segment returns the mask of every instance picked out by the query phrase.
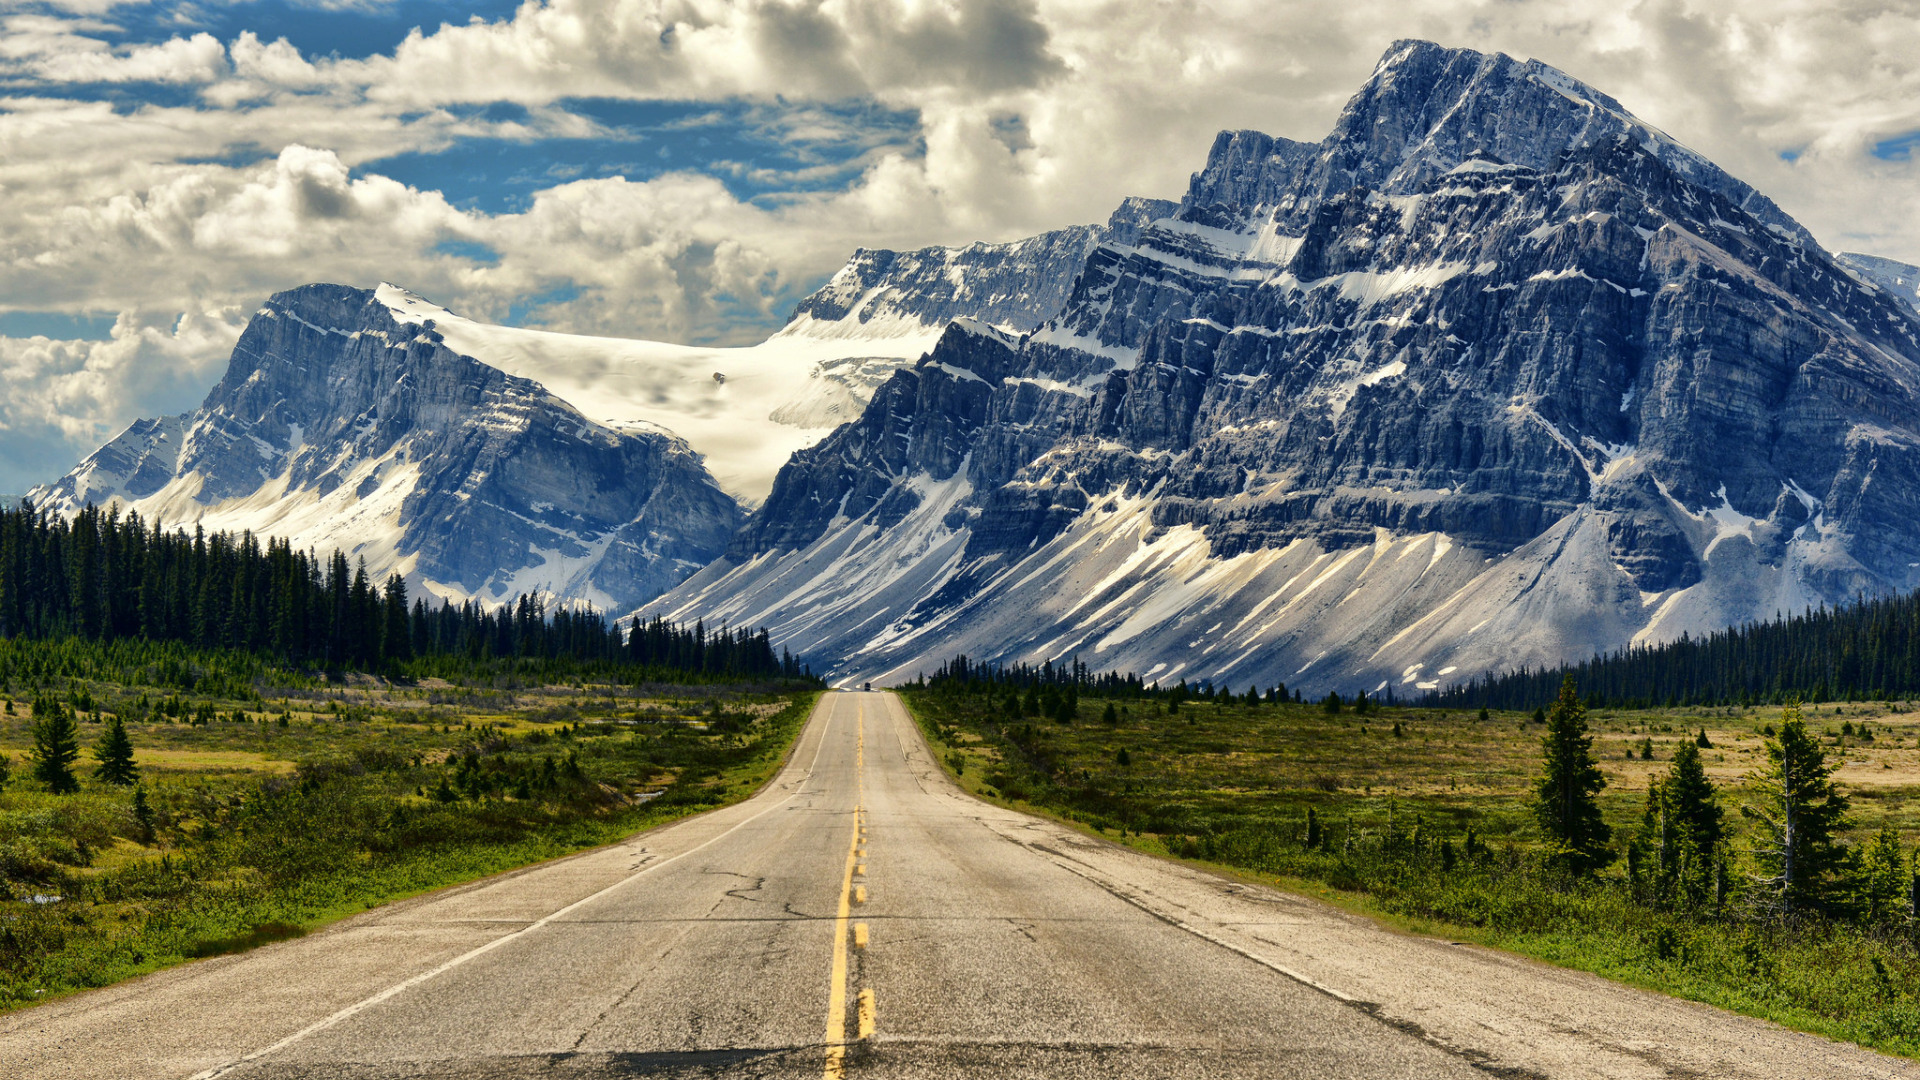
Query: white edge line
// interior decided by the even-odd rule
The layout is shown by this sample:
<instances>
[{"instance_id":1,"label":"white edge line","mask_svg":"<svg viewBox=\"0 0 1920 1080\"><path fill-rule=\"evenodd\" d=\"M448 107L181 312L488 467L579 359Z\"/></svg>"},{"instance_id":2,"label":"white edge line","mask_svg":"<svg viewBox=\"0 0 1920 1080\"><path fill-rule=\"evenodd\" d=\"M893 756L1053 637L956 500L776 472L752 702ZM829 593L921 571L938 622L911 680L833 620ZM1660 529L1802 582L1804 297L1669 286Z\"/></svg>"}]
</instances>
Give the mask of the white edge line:
<instances>
[{"instance_id":1,"label":"white edge line","mask_svg":"<svg viewBox=\"0 0 1920 1080\"><path fill-rule=\"evenodd\" d=\"M275 1053L309 1036L325 1030L363 1011L536 930L622 887L655 870L698 852L785 805L801 793L798 785L794 791L774 804L690 849L642 868L631 875L517 930L487 942L471 950L363 1000L348 1006L272 1044L229 1062L195 1074L189 1080L210 1080ZM826 741L825 729L801 784L812 778ZM829 707L827 723L831 723L834 710Z\"/></svg>"}]
</instances>

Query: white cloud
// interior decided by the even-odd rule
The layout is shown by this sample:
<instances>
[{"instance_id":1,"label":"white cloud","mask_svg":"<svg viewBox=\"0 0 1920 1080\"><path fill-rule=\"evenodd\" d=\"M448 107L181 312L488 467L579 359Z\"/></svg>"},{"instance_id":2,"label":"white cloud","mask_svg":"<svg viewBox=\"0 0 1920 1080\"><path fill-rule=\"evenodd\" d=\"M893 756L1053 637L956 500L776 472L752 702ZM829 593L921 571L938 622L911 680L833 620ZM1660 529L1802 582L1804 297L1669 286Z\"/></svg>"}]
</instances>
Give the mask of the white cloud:
<instances>
[{"instance_id":1,"label":"white cloud","mask_svg":"<svg viewBox=\"0 0 1920 1080\"><path fill-rule=\"evenodd\" d=\"M45 16L16 15L0 20L6 42L0 46L0 76L29 77L54 83L210 83L227 72L227 50L216 38L204 32L153 44L139 44L116 48L83 31L110 28L91 19L74 21Z\"/></svg>"},{"instance_id":2,"label":"white cloud","mask_svg":"<svg viewBox=\"0 0 1920 1080\"><path fill-rule=\"evenodd\" d=\"M1571 0L1335 0L1277 5L1265 0L741 0L553 0L525 4L507 19L422 29L385 57L320 59L246 32L222 46L205 35L110 48L99 14L5 16L0 78L17 96L0 102L0 294L11 310L242 311L269 292L310 280L397 281L475 316L496 318L533 295L560 296L539 314L557 328L691 340L746 340L777 321L795 292L830 273L852 248L1007 238L1102 217L1127 193L1177 197L1219 128L1246 127L1317 140L1393 38L1414 37L1541 58L1591 83L1772 196L1828 243L1920 262L1920 162L1876 159L1873 145L1920 128L1920 15L1868 0L1703 0L1609 5ZM464 138L594 137L601 129L565 106L579 97L760 102L795 141L842 134L849 119L816 106L856 96L920 118L908 145L877 137L854 161L790 173L796 183L855 172L844 188L743 203L712 175L573 180L536 192L524 212L490 215L352 168L399 153L440 150ZM163 81L198 87L204 108L114 106L61 98L62 82ZM160 397L71 392L62 440L156 411ZM218 335L200 335L139 353L205 381L223 359ZM436 251L448 239L484 244L500 256L490 266ZM504 101L526 106L525 118L498 119L466 107ZM56 370L53 358L34 368L9 360L7 385ZM765 166L742 162L725 167L763 183L779 177ZM107 347L72 345L63 364Z\"/></svg>"},{"instance_id":3,"label":"white cloud","mask_svg":"<svg viewBox=\"0 0 1920 1080\"><path fill-rule=\"evenodd\" d=\"M181 315L122 312L107 341L56 341L44 337L0 338L0 383L8 392L0 396L0 491L16 494L62 471L136 417L183 411L197 404L224 367L224 358L244 325L244 312L232 308Z\"/></svg>"}]
</instances>

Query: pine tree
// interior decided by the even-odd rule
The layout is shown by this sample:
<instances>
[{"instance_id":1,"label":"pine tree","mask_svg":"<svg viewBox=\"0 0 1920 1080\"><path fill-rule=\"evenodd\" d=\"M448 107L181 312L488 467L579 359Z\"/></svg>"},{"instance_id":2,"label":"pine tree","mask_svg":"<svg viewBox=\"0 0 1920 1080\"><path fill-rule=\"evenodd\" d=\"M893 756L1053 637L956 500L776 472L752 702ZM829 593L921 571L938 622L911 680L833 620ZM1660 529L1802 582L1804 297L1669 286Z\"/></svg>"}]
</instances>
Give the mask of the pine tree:
<instances>
[{"instance_id":1,"label":"pine tree","mask_svg":"<svg viewBox=\"0 0 1920 1080\"><path fill-rule=\"evenodd\" d=\"M1698 749L1683 742L1675 752L1664 785L1668 807L1677 825L1685 829L1703 857L1710 860L1718 856L1724 833L1723 809L1718 805L1715 787L1706 775Z\"/></svg>"},{"instance_id":2,"label":"pine tree","mask_svg":"<svg viewBox=\"0 0 1920 1080\"><path fill-rule=\"evenodd\" d=\"M107 783L119 786L131 786L138 780L139 770L134 758L133 748L121 718L115 715L96 744L94 754L98 762L94 770L94 776Z\"/></svg>"},{"instance_id":3,"label":"pine tree","mask_svg":"<svg viewBox=\"0 0 1920 1080\"><path fill-rule=\"evenodd\" d=\"M381 645L384 658L390 663L404 662L413 658L413 649L405 581L397 574L391 574L385 582L382 603L384 611L384 622Z\"/></svg>"},{"instance_id":4,"label":"pine tree","mask_svg":"<svg viewBox=\"0 0 1920 1080\"><path fill-rule=\"evenodd\" d=\"M1897 831L1884 825L1874 839L1867 844L1860 858L1858 870L1854 877L1854 906L1859 915L1872 923L1890 923L1905 915L1911 881L1907 859L1901 847Z\"/></svg>"},{"instance_id":5,"label":"pine tree","mask_svg":"<svg viewBox=\"0 0 1920 1080\"><path fill-rule=\"evenodd\" d=\"M1306 827L1306 838L1305 843L1308 850L1318 850L1323 844L1324 840L1322 827L1314 807L1309 807L1307 812Z\"/></svg>"},{"instance_id":6,"label":"pine tree","mask_svg":"<svg viewBox=\"0 0 1920 1080\"><path fill-rule=\"evenodd\" d=\"M34 744L30 753L34 776L51 793L59 795L76 793L80 788L72 767L79 754L76 727L72 716L63 705L40 698L34 702L33 713L35 720L33 731Z\"/></svg>"},{"instance_id":7,"label":"pine tree","mask_svg":"<svg viewBox=\"0 0 1920 1080\"><path fill-rule=\"evenodd\" d=\"M1650 785L1640 830L1632 854L1636 863L1645 855L1653 858L1648 883L1655 899L1685 908L1700 908L1711 902L1725 824L1714 787L1704 773L1696 746L1684 742L1675 754L1667 775Z\"/></svg>"},{"instance_id":8,"label":"pine tree","mask_svg":"<svg viewBox=\"0 0 1920 1080\"><path fill-rule=\"evenodd\" d=\"M140 842L151 845L155 839L156 829L155 817L149 802L146 790L143 786L135 789L131 811L135 822L141 832Z\"/></svg>"},{"instance_id":9,"label":"pine tree","mask_svg":"<svg viewBox=\"0 0 1920 1080\"><path fill-rule=\"evenodd\" d=\"M1548 732L1543 741L1545 772L1537 785L1534 812L1550 843L1552 857L1576 874L1585 874L1610 863L1615 855L1608 845L1612 834L1601 815L1595 796L1606 784L1592 756L1592 740L1587 731L1585 706L1579 701L1571 675L1564 679L1558 700L1547 718Z\"/></svg>"},{"instance_id":10,"label":"pine tree","mask_svg":"<svg viewBox=\"0 0 1920 1080\"><path fill-rule=\"evenodd\" d=\"M1843 853L1833 839L1833 831L1846 826L1847 799L1838 793L1818 742L1808 734L1796 703L1785 708L1779 736L1766 742L1768 764L1749 777L1763 799L1759 805L1742 805L1742 815L1757 823L1761 834L1752 853L1765 873L1755 879L1757 901L1769 909L1788 912L1820 907L1830 899L1834 873L1842 863Z\"/></svg>"}]
</instances>

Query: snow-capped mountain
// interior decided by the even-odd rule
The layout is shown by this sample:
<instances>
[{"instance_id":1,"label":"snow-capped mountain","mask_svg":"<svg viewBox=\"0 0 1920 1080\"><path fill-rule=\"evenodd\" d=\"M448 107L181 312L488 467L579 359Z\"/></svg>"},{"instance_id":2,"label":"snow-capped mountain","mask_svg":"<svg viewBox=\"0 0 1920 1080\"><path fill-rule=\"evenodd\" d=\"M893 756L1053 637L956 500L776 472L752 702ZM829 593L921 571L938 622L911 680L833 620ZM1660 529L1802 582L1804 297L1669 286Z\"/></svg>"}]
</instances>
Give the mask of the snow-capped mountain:
<instances>
[{"instance_id":1,"label":"snow-capped mountain","mask_svg":"<svg viewBox=\"0 0 1920 1080\"><path fill-rule=\"evenodd\" d=\"M1854 252L1841 252L1836 257L1836 261L1915 308L1920 310L1920 267L1881 257Z\"/></svg>"},{"instance_id":2,"label":"snow-capped mountain","mask_svg":"<svg viewBox=\"0 0 1920 1080\"><path fill-rule=\"evenodd\" d=\"M121 505L163 524L242 530L363 557L376 576L397 570L437 596L497 601L527 590L623 611L652 598L718 556L791 455L861 414L877 386L931 347L951 317L978 308L1011 326L1032 327L1063 304L1073 266L1107 237L1130 238L1140 219L1174 206L1130 199L1106 226L1075 227L1012 244L860 253L776 335L755 347L713 348L562 334L474 323L392 284L369 290L310 285L271 297L243 332L226 375L194 413L136 422L62 479L31 493L38 504L71 514L88 503Z\"/></svg>"},{"instance_id":3,"label":"snow-capped mountain","mask_svg":"<svg viewBox=\"0 0 1920 1080\"><path fill-rule=\"evenodd\" d=\"M501 597L543 589L608 606L638 604L706 562L739 524L744 511L716 482L684 440L660 430L618 429L599 423L537 384L456 353L431 324L394 313L388 303L396 294L312 284L270 298L241 335L226 375L195 413L136 422L59 482L32 492L37 503L70 513L88 503L120 503L152 521L277 536L323 551L337 547L364 558L376 575L397 569L438 595Z\"/></svg>"},{"instance_id":4,"label":"snow-capped mountain","mask_svg":"<svg viewBox=\"0 0 1920 1080\"><path fill-rule=\"evenodd\" d=\"M1078 269L1063 307L1028 333L963 321L879 388L859 421L796 453L725 556L643 610L766 625L789 647L850 678L908 678L957 652L998 660L1068 657L1156 677L1413 692L1491 668L1546 663L1920 582L1920 316L1859 260L1843 266L1768 199L1575 79L1540 63L1408 41L1394 45L1321 143L1301 143L1253 132L1223 132L1176 212L1097 245Z\"/></svg>"}]
</instances>

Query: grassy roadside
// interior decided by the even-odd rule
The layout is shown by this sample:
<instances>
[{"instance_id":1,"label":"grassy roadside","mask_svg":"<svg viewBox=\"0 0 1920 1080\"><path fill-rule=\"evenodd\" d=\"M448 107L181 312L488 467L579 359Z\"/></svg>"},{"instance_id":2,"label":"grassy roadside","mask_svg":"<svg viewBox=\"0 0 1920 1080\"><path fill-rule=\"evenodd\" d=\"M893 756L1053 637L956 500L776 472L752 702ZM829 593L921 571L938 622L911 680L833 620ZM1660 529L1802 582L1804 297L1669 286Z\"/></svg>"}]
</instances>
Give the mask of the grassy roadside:
<instances>
[{"instance_id":1,"label":"grassy roadside","mask_svg":"<svg viewBox=\"0 0 1920 1080\"><path fill-rule=\"evenodd\" d=\"M140 813L129 790L91 780L82 754L80 793L54 797L30 782L21 752L31 736L22 700L0 716L0 755L12 760L14 778L0 790L0 1010L23 1007L198 958L296 936L371 907L596 847L752 795L779 772L819 693L766 687L561 685L500 691L447 685L398 689L370 682L330 692L187 700L175 719L150 688L94 682L62 687L62 699L92 705L80 724L83 748L105 728L100 715L127 717L148 811Z\"/></svg>"},{"instance_id":2,"label":"grassy roadside","mask_svg":"<svg viewBox=\"0 0 1920 1080\"><path fill-rule=\"evenodd\" d=\"M1016 717L992 699L911 689L902 695L947 773L976 797L1050 818L1148 853L1313 897L1406 931L1481 944L1896 1054L1920 1057L1920 965L1911 927L1807 921L1791 925L1743 918L1733 903L1717 912L1685 912L1646 902L1618 870L1594 882L1573 882L1540 873L1526 800L1541 730L1521 714L1472 715L1386 708L1364 716L1327 714L1318 706L1184 704L1171 715L1153 702L1118 703L1112 724L1101 719L1106 701L1082 700L1072 722ZM1758 744L1762 713L1680 710L1596 717L1597 748L1610 783L1604 805L1619 837L1632 832L1646 789L1678 739L1704 727L1714 748L1707 756L1730 813L1743 798L1740 777ZM1883 706L1847 706L1843 723L1871 722L1872 740L1830 736L1855 788L1857 834L1889 824L1910 841L1920 824L1914 777L1920 766L1920 717ZM1325 834L1318 849L1304 844L1309 808ZM1625 750L1653 744L1652 762Z\"/></svg>"}]
</instances>

